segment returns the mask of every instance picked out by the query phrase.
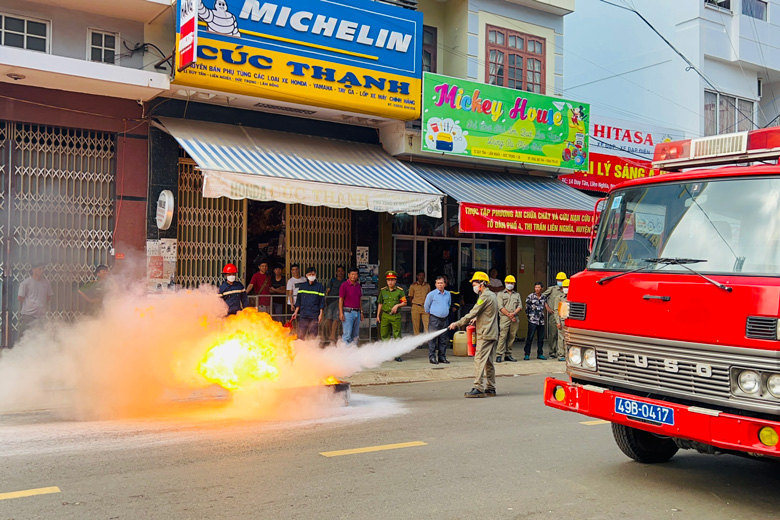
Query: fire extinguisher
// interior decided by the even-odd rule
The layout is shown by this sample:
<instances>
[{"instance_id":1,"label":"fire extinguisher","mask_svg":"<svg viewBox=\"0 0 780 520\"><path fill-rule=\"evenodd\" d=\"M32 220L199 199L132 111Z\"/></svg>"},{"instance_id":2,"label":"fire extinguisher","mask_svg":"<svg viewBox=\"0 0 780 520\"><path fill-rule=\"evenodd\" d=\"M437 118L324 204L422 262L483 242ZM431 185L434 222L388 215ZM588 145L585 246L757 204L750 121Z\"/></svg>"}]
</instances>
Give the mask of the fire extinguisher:
<instances>
[{"instance_id":1,"label":"fire extinguisher","mask_svg":"<svg viewBox=\"0 0 780 520\"><path fill-rule=\"evenodd\" d=\"M476 351L474 337L475 332L476 328L474 325L470 325L466 328L467 336L467 352L468 356L475 356Z\"/></svg>"}]
</instances>

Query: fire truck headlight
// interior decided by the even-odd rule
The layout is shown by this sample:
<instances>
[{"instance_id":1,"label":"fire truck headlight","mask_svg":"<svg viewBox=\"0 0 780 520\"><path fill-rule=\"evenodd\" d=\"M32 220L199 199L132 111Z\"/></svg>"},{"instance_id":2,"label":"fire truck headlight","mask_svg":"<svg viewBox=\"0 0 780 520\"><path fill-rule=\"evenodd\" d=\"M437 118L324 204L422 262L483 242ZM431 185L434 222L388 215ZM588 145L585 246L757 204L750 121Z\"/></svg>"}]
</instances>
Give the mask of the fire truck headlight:
<instances>
[{"instance_id":1,"label":"fire truck headlight","mask_svg":"<svg viewBox=\"0 0 780 520\"><path fill-rule=\"evenodd\" d=\"M770 427L763 427L759 432L759 438L760 442L766 446L772 447L777 445L780 441L780 437L776 431L776 430Z\"/></svg>"},{"instance_id":2,"label":"fire truck headlight","mask_svg":"<svg viewBox=\"0 0 780 520\"><path fill-rule=\"evenodd\" d=\"M773 374L768 377L767 382L767 388L769 392L772 396L776 398L780 398L780 374Z\"/></svg>"},{"instance_id":3,"label":"fire truck headlight","mask_svg":"<svg viewBox=\"0 0 780 520\"><path fill-rule=\"evenodd\" d=\"M593 370L597 369L596 368L596 353L595 349L591 348L586 348L583 353L583 367Z\"/></svg>"},{"instance_id":4,"label":"fire truck headlight","mask_svg":"<svg viewBox=\"0 0 780 520\"><path fill-rule=\"evenodd\" d=\"M580 366L582 362L582 349L579 347L570 347L568 350L568 361L570 365Z\"/></svg>"},{"instance_id":5,"label":"fire truck headlight","mask_svg":"<svg viewBox=\"0 0 780 520\"><path fill-rule=\"evenodd\" d=\"M738 377L738 384L740 389L747 394L756 394L759 392L761 385L761 379L758 373L750 370L745 370L740 373Z\"/></svg>"}]
</instances>

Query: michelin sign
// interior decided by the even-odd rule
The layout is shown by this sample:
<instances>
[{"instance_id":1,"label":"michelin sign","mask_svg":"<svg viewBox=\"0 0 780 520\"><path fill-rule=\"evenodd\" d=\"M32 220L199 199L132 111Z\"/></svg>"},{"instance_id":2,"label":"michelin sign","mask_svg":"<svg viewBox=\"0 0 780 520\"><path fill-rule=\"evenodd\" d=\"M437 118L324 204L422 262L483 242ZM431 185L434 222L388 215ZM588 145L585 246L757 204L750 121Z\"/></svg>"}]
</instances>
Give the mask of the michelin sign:
<instances>
[{"instance_id":1,"label":"michelin sign","mask_svg":"<svg viewBox=\"0 0 780 520\"><path fill-rule=\"evenodd\" d=\"M193 66L176 73L173 84L302 104L408 120L420 118L421 72L422 13L368 0L278 0L271 2L256 0L178 0L198 2L197 59ZM177 45L181 39L181 20L178 21Z\"/></svg>"}]
</instances>

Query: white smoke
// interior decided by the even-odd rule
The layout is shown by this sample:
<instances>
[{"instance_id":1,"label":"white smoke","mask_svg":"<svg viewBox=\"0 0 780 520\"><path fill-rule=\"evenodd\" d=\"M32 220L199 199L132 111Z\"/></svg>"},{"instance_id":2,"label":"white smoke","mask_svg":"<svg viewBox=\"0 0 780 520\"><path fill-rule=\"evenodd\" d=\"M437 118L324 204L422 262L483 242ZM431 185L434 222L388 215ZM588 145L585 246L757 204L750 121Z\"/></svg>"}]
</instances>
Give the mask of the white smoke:
<instances>
[{"instance_id":1,"label":"white smoke","mask_svg":"<svg viewBox=\"0 0 780 520\"><path fill-rule=\"evenodd\" d=\"M231 394L213 385L197 371L206 353L234 322L222 319L226 308L213 287L148 296L140 285L124 284L106 297L104 309L99 315L82 319L74 323L58 323L26 334L13 349L0 354L0 413L40 409L55 409L67 418L102 419L188 413L248 418L277 419L306 419L320 417L342 404L331 388L320 386L324 377L333 376L341 379L409 352L444 331L357 347L343 344L321 348L317 340L293 342L294 355L288 359L280 354L278 379L271 381L259 381ZM256 325L250 332L261 337L265 332ZM211 399L209 407L202 404ZM279 329L281 325L268 323Z\"/></svg>"}]
</instances>

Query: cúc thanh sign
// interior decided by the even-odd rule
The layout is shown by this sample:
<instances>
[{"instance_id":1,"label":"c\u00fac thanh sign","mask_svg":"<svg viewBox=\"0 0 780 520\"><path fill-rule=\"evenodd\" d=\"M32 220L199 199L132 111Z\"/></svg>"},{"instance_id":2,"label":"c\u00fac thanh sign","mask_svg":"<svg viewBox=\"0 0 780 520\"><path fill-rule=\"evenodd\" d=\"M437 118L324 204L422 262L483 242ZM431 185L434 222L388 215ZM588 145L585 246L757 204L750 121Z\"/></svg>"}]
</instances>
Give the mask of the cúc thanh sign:
<instances>
[{"instance_id":1,"label":"c\u00fac thanh sign","mask_svg":"<svg viewBox=\"0 0 780 520\"><path fill-rule=\"evenodd\" d=\"M423 14L419 12L381 3L362 0L278 0L266 2L258 0L191 0L196 3L198 24L197 59L193 66L179 71L172 83L184 86L407 120L416 119L420 115L422 40ZM183 68L182 53L186 38L184 20L180 11L177 38L177 69Z\"/></svg>"},{"instance_id":2,"label":"c\u00fac thanh sign","mask_svg":"<svg viewBox=\"0 0 780 520\"><path fill-rule=\"evenodd\" d=\"M423 151L442 154L476 157L524 164L528 167L539 166L576 171L587 169L589 142L587 119L590 111L588 104L429 73L425 73L423 79Z\"/></svg>"}]
</instances>

